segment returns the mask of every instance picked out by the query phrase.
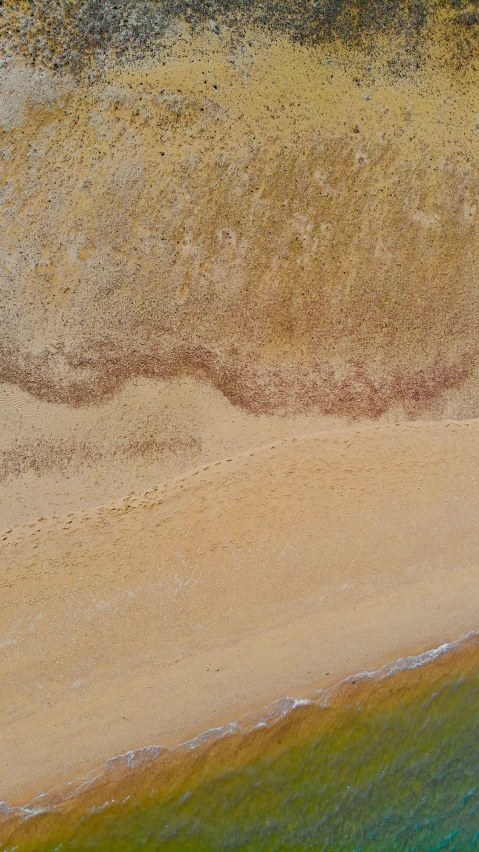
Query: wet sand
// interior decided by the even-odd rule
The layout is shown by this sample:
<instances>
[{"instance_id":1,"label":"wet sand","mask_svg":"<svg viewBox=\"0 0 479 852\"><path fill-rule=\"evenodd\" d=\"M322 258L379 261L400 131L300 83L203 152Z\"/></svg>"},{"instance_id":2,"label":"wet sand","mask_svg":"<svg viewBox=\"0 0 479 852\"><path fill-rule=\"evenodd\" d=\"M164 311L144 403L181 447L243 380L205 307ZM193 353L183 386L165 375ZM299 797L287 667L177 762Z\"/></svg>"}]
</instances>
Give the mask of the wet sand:
<instances>
[{"instance_id":1,"label":"wet sand","mask_svg":"<svg viewBox=\"0 0 479 852\"><path fill-rule=\"evenodd\" d=\"M453 640L477 628L479 563L478 497L479 421L354 426L347 430L288 438L204 465L169 480L154 489L105 506L16 527L2 535L2 617L0 739L2 758L0 797L11 805L26 803L39 793L100 768L111 756L154 743L172 745L287 695L299 697L352 673Z\"/></svg>"},{"instance_id":2,"label":"wet sand","mask_svg":"<svg viewBox=\"0 0 479 852\"><path fill-rule=\"evenodd\" d=\"M145 17L143 0L131 0L120 23L116 4L7 2L0 24L0 488L0 799L13 806L100 769L112 756L153 744L174 745L288 695L301 697L356 672L457 639L478 627L479 580L479 419L477 273L479 200L477 194L479 89L473 60L479 40L479 22L455 3L395 3L337 4L217 4L217 21L184 3L163 4Z\"/></svg>"}]
</instances>

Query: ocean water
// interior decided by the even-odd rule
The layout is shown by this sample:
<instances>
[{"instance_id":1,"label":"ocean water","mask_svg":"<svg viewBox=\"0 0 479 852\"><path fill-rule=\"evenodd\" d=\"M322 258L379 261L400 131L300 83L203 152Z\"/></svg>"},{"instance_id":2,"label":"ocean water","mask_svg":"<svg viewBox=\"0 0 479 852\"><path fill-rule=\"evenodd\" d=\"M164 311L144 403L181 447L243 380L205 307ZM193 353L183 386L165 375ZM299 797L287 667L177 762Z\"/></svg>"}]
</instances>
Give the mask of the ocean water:
<instances>
[{"instance_id":1,"label":"ocean water","mask_svg":"<svg viewBox=\"0 0 479 852\"><path fill-rule=\"evenodd\" d=\"M479 654L476 640L464 651L441 654L431 662L399 666L397 673L386 672L375 678L352 678L331 694L323 693L318 701L285 709L273 724L259 724L247 734L231 732L215 745L213 760L210 746L204 748L195 765L187 766L195 750L191 745L166 780L161 765L139 794L121 798L87 810L48 826L49 838L36 834L7 848L43 850L65 850L197 852L240 850L255 852L323 850L355 852L362 850L428 852L447 850L469 852L479 848ZM175 772L183 777L172 783Z\"/></svg>"}]
</instances>

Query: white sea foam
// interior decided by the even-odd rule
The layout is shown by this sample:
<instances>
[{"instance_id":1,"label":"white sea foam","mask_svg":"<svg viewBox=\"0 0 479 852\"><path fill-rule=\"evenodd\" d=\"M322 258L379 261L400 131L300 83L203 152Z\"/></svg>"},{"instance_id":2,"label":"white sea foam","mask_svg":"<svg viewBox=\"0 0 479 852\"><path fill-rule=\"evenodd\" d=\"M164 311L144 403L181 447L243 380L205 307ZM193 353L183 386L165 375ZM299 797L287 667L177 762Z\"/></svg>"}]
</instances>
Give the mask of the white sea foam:
<instances>
[{"instance_id":1,"label":"white sea foam","mask_svg":"<svg viewBox=\"0 0 479 852\"><path fill-rule=\"evenodd\" d=\"M474 638L479 637L479 633L472 632L452 643L445 643L438 647L415 656L410 656L388 663L376 670L367 670L351 675L329 688L315 692L311 698L302 698L298 699L287 697L279 699L264 708L259 719L257 713L247 714L240 719L220 727L212 728L193 738L169 749L160 745L147 746L110 758L99 772L93 773L39 795L27 805L22 807L9 807L6 802L0 800L0 816L9 819L29 819L43 813L60 808L62 803L75 797L96 785L112 774L123 769L135 769L148 763L153 763L160 755L180 750L191 750L239 734L246 734L261 728L268 728L287 716L290 712L299 707L317 705L326 707L334 693L342 686L364 680L383 680L406 670L413 670L431 663L439 657L457 649ZM115 803L113 799L91 809L91 812L104 810ZM62 794L60 803L50 804L60 790Z\"/></svg>"}]
</instances>

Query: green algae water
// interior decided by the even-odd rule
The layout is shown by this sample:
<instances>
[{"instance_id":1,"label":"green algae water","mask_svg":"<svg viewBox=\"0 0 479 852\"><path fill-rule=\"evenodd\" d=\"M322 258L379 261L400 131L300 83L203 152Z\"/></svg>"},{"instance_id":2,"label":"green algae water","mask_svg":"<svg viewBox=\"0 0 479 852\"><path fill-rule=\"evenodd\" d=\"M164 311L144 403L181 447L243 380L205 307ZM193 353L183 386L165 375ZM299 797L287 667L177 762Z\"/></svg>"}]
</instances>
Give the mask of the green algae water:
<instances>
[{"instance_id":1,"label":"green algae water","mask_svg":"<svg viewBox=\"0 0 479 852\"><path fill-rule=\"evenodd\" d=\"M140 797L133 796L91 807L76 817L75 825L49 825L50 840L31 833L30 839L6 847L18 850L91 850L121 852L132 850L163 850L169 852L212 852L216 850L249 850L253 852L328 850L355 852L362 850L410 850L416 852L479 850L479 653L476 639L467 652L442 654L436 659L414 667L406 665L380 679L351 678L330 694L324 693L314 702L284 705L272 723L261 722L245 735L230 728L202 753L188 771L188 756L203 751L190 744L183 747L182 782L161 784L164 768L148 779ZM218 757L224 751L224 766Z\"/></svg>"}]
</instances>

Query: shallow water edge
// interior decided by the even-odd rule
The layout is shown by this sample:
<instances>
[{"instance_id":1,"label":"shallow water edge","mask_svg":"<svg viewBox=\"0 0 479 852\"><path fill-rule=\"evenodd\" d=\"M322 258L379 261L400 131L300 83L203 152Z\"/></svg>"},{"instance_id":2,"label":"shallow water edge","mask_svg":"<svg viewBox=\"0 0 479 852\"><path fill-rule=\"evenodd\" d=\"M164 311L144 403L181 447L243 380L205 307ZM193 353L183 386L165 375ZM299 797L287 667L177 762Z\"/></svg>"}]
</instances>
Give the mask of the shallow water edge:
<instances>
[{"instance_id":1,"label":"shallow water edge","mask_svg":"<svg viewBox=\"0 0 479 852\"><path fill-rule=\"evenodd\" d=\"M389 709L409 702L428 689L479 668L479 633L472 632L458 640L414 656L408 656L386 664L377 670L367 670L351 675L328 689L320 690L305 698L281 698L257 713L250 713L234 722L208 730L196 737L171 748L152 745L110 758L101 770L40 795L23 807L9 807L7 803L0 801L0 841L3 849L32 849L53 836L72 836L85 818L108 809L113 811L126 802L141 804L154 792L156 800L180 793L186 784L191 788L222 771L243 767L266 753L276 753L310 738L312 734L337 724L337 720L360 706L372 712Z\"/></svg>"}]
</instances>

